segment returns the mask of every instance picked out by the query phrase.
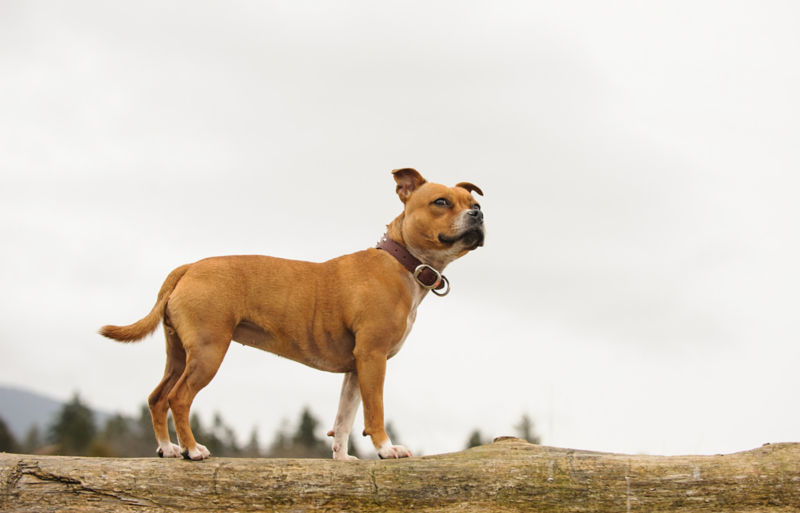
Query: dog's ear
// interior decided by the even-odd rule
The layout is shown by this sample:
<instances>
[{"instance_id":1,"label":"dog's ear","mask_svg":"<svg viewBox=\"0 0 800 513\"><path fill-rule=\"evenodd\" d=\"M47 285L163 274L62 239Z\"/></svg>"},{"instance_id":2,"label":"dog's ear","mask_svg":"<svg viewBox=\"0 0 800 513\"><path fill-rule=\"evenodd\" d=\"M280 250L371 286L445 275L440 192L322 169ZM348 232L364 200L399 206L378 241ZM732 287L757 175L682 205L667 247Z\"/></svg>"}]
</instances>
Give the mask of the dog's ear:
<instances>
[{"instance_id":1,"label":"dog's ear","mask_svg":"<svg viewBox=\"0 0 800 513\"><path fill-rule=\"evenodd\" d=\"M394 169L392 173L397 184L396 191L402 202L405 203L414 191L415 190L426 182L419 172L411 168Z\"/></svg>"},{"instance_id":2,"label":"dog's ear","mask_svg":"<svg viewBox=\"0 0 800 513\"><path fill-rule=\"evenodd\" d=\"M471 183L467 182L461 182L455 185L458 187L463 188L471 192L475 192L482 196L484 195L482 190L477 186Z\"/></svg>"}]
</instances>

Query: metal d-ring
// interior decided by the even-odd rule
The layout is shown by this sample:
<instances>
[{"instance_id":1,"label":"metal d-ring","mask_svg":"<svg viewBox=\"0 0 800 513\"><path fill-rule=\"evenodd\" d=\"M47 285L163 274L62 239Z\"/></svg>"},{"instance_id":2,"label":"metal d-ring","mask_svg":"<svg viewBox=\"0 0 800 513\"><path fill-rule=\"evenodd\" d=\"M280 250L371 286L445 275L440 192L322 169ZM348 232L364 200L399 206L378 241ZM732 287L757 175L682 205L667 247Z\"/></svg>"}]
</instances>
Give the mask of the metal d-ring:
<instances>
[{"instance_id":1,"label":"metal d-ring","mask_svg":"<svg viewBox=\"0 0 800 513\"><path fill-rule=\"evenodd\" d=\"M450 291L450 287L449 280L432 266L425 264L420 264L415 270L413 275L415 280L419 285L428 290L441 297L447 295ZM429 285L423 282L420 277L425 270L429 270L434 274L436 278L433 283L434 284ZM436 288L442 281L445 285L445 288L443 292L438 292Z\"/></svg>"},{"instance_id":2,"label":"metal d-ring","mask_svg":"<svg viewBox=\"0 0 800 513\"><path fill-rule=\"evenodd\" d=\"M440 275L441 279L444 283L445 284L444 291L442 292L436 291L438 290L434 288L430 290L436 295L440 297L446 296L450 291L451 290L450 286L449 281L444 275Z\"/></svg>"}]
</instances>

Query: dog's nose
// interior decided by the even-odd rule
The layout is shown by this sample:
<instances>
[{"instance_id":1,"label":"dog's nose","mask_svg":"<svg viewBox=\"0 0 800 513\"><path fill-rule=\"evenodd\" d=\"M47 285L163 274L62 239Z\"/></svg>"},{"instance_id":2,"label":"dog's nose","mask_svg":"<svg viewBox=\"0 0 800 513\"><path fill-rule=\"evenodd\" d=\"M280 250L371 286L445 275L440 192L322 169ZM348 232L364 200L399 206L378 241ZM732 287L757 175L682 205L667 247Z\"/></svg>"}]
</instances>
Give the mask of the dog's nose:
<instances>
[{"instance_id":1,"label":"dog's nose","mask_svg":"<svg viewBox=\"0 0 800 513\"><path fill-rule=\"evenodd\" d=\"M482 223L483 221L483 212L480 210L476 209L472 209L467 212L467 216L468 215L473 218L473 222L478 223Z\"/></svg>"}]
</instances>

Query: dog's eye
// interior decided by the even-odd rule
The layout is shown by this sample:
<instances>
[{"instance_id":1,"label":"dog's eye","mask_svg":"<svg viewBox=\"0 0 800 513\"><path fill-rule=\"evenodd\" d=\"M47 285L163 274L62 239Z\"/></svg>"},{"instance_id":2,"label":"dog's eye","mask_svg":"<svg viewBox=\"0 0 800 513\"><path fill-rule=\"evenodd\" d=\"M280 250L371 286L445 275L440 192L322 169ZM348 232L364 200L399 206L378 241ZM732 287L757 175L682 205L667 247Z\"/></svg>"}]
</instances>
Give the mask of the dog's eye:
<instances>
[{"instance_id":1,"label":"dog's eye","mask_svg":"<svg viewBox=\"0 0 800 513\"><path fill-rule=\"evenodd\" d=\"M435 205L443 207L448 207L451 205L449 200L445 198L439 198L433 202Z\"/></svg>"}]
</instances>

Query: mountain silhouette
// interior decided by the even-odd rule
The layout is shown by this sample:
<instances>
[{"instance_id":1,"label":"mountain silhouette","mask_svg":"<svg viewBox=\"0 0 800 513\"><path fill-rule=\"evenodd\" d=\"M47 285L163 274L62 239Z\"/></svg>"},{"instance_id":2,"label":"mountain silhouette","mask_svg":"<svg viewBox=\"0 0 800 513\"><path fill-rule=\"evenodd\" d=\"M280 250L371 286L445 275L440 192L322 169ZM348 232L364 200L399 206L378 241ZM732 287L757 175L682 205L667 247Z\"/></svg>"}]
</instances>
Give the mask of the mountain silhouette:
<instances>
[{"instance_id":1,"label":"mountain silhouette","mask_svg":"<svg viewBox=\"0 0 800 513\"><path fill-rule=\"evenodd\" d=\"M23 440L30 429L35 425L39 427L41 433L45 435L48 427L53 421L55 416L63 406L64 402L33 391L9 385L0 385L0 417L4 420L14 436L19 441ZM103 425L111 414L93 409L95 423L98 427Z\"/></svg>"}]
</instances>

